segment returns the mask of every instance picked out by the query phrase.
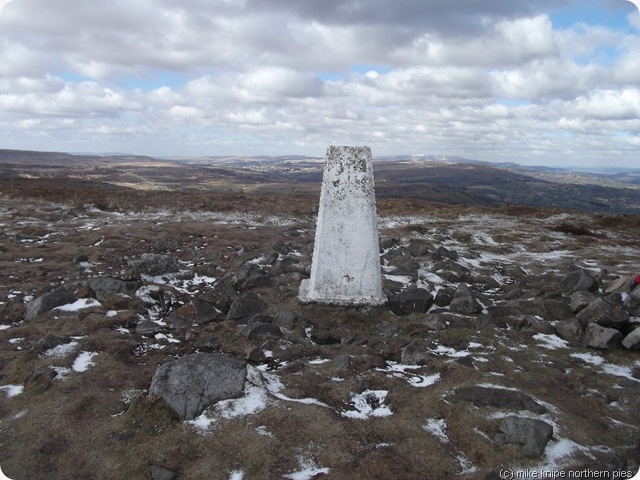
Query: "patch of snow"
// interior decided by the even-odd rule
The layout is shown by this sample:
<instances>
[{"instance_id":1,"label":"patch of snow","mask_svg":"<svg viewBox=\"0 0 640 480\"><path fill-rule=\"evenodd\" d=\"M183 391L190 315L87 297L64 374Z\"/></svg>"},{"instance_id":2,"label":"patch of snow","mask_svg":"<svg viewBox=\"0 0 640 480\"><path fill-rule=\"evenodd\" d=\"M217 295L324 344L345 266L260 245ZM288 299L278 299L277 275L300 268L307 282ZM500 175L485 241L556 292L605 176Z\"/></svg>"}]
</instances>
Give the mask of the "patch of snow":
<instances>
[{"instance_id":1,"label":"patch of snow","mask_svg":"<svg viewBox=\"0 0 640 480\"><path fill-rule=\"evenodd\" d=\"M53 348L46 351L44 355L47 356L52 356L61 357L65 356L75 350L78 345L78 341L73 341L68 343L59 345Z\"/></svg>"},{"instance_id":2,"label":"patch of snow","mask_svg":"<svg viewBox=\"0 0 640 480\"><path fill-rule=\"evenodd\" d=\"M71 367L74 371L79 372L83 372L87 370L91 366L96 365L90 360L99 353L95 352L90 352L82 351L78 356L73 363Z\"/></svg>"},{"instance_id":3,"label":"patch of snow","mask_svg":"<svg viewBox=\"0 0 640 480\"><path fill-rule=\"evenodd\" d=\"M87 298L83 298L75 301L75 302L57 307L56 306L53 310L65 311L70 312L78 311L87 308L98 307L102 305L98 300L94 299Z\"/></svg>"},{"instance_id":4,"label":"patch of snow","mask_svg":"<svg viewBox=\"0 0 640 480\"><path fill-rule=\"evenodd\" d=\"M386 390L366 390L353 396L351 402L355 409L341 412L341 415L348 418L361 419L366 419L369 417L383 417L392 415L392 412L388 406L384 404L388 393Z\"/></svg>"},{"instance_id":5,"label":"patch of snow","mask_svg":"<svg viewBox=\"0 0 640 480\"><path fill-rule=\"evenodd\" d=\"M637 382L640 382L638 379L633 376L633 372L631 368L619 365L613 364L604 364L601 368L602 372L615 376L624 377Z\"/></svg>"},{"instance_id":6,"label":"patch of snow","mask_svg":"<svg viewBox=\"0 0 640 480\"><path fill-rule=\"evenodd\" d=\"M174 338L171 334L167 335L167 334L158 333L153 337L157 340L165 340L170 343L181 343L181 341L177 339Z\"/></svg>"},{"instance_id":7,"label":"patch of snow","mask_svg":"<svg viewBox=\"0 0 640 480\"><path fill-rule=\"evenodd\" d=\"M266 426L258 426L256 429L256 431L259 435L269 437L274 437L274 435L270 432L268 431Z\"/></svg>"},{"instance_id":8,"label":"patch of snow","mask_svg":"<svg viewBox=\"0 0 640 480\"><path fill-rule=\"evenodd\" d=\"M426 387L434 384L441 379L439 373L428 375L423 375L411 372L407 372L407 370L414 370L422 368L422 366L414 365L404 365L391 361L387 361L387 369L376 368L376 370L385 373L390 377L400 378L407 381L411 385L415 387Z\"/></svg>"},{"instance_id":9,"label":"patch of snow","mask_svg":"<svg viewBox=\"0 0 640 480\"><path fill-rule=\"evenodd\" d=\"M8 340L8 341L10 344L14 344L19 343L25 340L25 338L21 337L17 338L13 338Z\"/></svg>"},{"instance_id":10,"label":"patch of snow","mask_svg":"<svg viewBox=\"0 0 640 480\"><path fill-rule=\"evenodd\" d=\"M284 478L291 480L309 480L317 475L322 474L327 475L331 470L327 467L318 467L316 463L312 460L299 456L298 460L301 470L299 471L283 475L283 479Z\"/></svg>"},{"instance_id":11,"label":"patch of snow","mask_svg":"<svg viewBox=\"0 0 640 480\"><path fill-rule=\"evenodd\" d=\"M14 397L22 393L24 388L22 385L6 385L4 386L0 386L0 391L5 391L8 398Z\"/></svg>"},{"instance_id":12,"label":"patch of snow","mask_svg":"<svg viewBox=\"0 0 640 480\"><path fill-rule=\"evenodd\" d=\"M452 357L465 357L470 355L470 352L465 350L461 351L458 351L452 348L443 346L439 344L436 349L429 349L430 352L439 355L444 355Z\"/></svg>"},{"instance_id":13,"label":"patch of snow","mask_svg":"<svg viewBox=\"0 0 640 480\"><path fill-rule=\"evenodd\" d=\"M117 316L118 312L115 310L110 310L105 313L106 318L107 317L113 317Z\"/></svg>"},{"instance_id":14,"label":"patch of snow","mask_svg":"<svg viewBox=\"0 0 640 480\"><path fill-rule=\"evenodd\" d=\"M2 324L0 326L0 330L4 330L8 329L12 327L12 325L8 325Z\"/></svg>"},{"instance_id":15,"label":"patch of snow","mask_svg":"<svg viewBox=\"0 0 640 480\"><path fill-rule=\"evenodd\" d=\"M330 359L325 359L317 358L319 359L310 360L308 363L311 365L318 365L326 363L330 361Z\"/></svg>"},{"instance_id":16,"label":"patch of snow","mask_svg":"<svg viewBox=\"0 0 640 480\"><path fill-rule=\"evenodd\" d=\"M229 480L243 480L244 478L244 471L242 470L235 470L230 473Z\"/></svg>"},{"instance_id":17,"label":"patch of snow","mask_svg":"<svg viewBox=\"0 0 640 480\"><path fill-rule=\"evenodd\" d=\"M597 366L602 365L605 361L605 359L599 356L588 353L573 353L569 356L583 360L584 362L592 364Z\"/></svg>"},{"instance_id":18,"label":"patch of snow","mask_svg":"<svg viewBox=\"0 0 640 480\"><path fill-rule=\"evenodd\" d=\"M393 282L402 284L403 285L409 285L412 281L411 277L407 276L397 275L387 274L383 274L383 277L388 280Z\"/></svg>"},{"instance_id":19,"label":"patch of snow","mask_svg":"<svg viewBox=\"0 0 640 480\"><path fill-rule=\"evenodd\" d=\"M562 348L569 348L569 343L566 341L555 335L549 334L538 333L532 337L541 342L540 346L547 349L554 350Z\"/></svg>"},{"instance_id":20,"label":"patch of snow","mask_svg":"<svg viewBox=\"0 0 640 480\"><path fill-rule=\"evenodd\" d=\"M444 443L449 443L449 439L446 433L447 425L444 419L431 418L427 420L425 425L423 425L423 429L431 433L440 439Z\"/></svg>"},{"instance_id":21,"label":"patch of snow","mask_svg":"<svg viewBox=\"0 0 640 480\"><path fill-rule=\"evenodd\" d=\"M64 381L68 375L71 371L71 369L69 368L56 366L52 366L49 368L52 368L57 374L55 378L55 379Z\"/></svg>"},{"instance_id":22,"label":"patch of snow","mask_svg":"<svg viewBox=\"0 0 640 480\"><path fill-rule=\"evenodd\" d=\"M470 460L460 451L455 457L459 464L461 469L460 474L465 475L477 472L479 470L478 467L474 466Z\"/></svg>"}]
</instances>

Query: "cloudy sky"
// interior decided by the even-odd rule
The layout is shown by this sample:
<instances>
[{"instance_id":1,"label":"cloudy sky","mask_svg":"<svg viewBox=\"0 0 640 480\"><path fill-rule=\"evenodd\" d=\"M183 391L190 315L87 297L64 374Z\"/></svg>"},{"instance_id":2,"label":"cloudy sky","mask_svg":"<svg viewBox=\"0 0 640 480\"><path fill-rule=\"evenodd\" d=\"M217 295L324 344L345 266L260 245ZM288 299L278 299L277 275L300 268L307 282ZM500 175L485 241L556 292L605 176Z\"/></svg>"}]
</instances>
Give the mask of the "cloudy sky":
<instances>
[{"instance_id":1,"label":"cloudy sky","mask_svg":"<svg viewBox=\"0 0 640 480\"><path fill-rule=\"evenodd\" d=\"M461 156L474 159L560 166L640 166L640 11L626 0L113 0L0 0L0 148L90 152L123 152L161 156L301 154L323 157L327 144L371 145L374 156L401 154Z\"/></svg>"}]
</instances>

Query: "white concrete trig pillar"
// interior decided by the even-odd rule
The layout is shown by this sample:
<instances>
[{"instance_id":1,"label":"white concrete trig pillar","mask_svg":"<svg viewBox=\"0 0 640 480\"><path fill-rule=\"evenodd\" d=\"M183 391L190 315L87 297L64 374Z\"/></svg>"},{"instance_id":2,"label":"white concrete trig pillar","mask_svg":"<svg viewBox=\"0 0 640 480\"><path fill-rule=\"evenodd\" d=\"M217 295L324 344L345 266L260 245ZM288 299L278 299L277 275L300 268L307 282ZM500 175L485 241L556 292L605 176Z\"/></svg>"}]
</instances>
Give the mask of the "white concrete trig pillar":
<instances>
[{"instance_id":1,"label":"white concrete trig pillar","mask_svg":"<svg viewBox=\"0 0 640 480\"><path fill-rule=\"evenodd\" d=\"M340 305L380 305L387 302L382 290L377 221L371 151L369 147L330 146L327 150L320 201L310 279L302 281L298 295L301 302Z\"/></svg>"}]
</instances>

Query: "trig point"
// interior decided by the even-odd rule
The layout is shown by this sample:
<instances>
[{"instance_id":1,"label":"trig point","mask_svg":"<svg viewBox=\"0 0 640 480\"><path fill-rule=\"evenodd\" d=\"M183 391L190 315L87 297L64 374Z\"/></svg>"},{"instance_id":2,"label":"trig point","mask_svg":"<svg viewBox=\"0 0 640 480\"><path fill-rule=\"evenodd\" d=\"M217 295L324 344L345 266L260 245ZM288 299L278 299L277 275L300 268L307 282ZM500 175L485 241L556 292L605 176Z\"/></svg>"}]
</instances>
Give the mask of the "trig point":
<instances>
[{"instance_id":1,"label":"trig point","mask_svg":"<svg viewBox=\"0 0 640 480\"><path fill-rule=\"evenodd\" d=\"M387 302L382 290L377 221L371 151L369 147L331 146L327 150L320 201L310 279L301 281L299 300L304 303L317 303L339 305L380 305Z\"/></svg>"}]
</instances>

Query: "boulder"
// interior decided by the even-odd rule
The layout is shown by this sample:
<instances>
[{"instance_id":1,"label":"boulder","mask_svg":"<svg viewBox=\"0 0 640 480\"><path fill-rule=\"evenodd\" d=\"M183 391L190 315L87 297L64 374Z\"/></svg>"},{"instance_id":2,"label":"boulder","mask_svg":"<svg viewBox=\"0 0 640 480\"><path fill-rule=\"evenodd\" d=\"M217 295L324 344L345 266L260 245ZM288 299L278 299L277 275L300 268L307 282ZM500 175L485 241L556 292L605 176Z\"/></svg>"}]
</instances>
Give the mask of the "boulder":
<instances>
[{"instance_id":1,"label":"boulder","mask_svg":"<svg viewBox=\"0 0 640 480\"><path fill-rule=\"evenodd\" d=\"M67 342L66 340L55 335L49 334L33 343L32 349L39 352L43 352L50 349L54 348L59 345L61 345Z\"/></svg>"},{"instance_id":2,"label":"boulder","mask_svg":"<svg viewBox=\"0 0 640 480\"><path fill-rule=\"evenodd\" d=\"M581 290L572 293L570 297L570 308L573 313L577 313L585 308L596 299L595 295L586 291Z\"/></svg>"},{"instance_id":3,"label":"boulder","mask_svg":"<svg viewBox=\"0 0 640 480\"><path fill-rule=\"evenodd\" d=\"M470 315L479 313L482 311L482 307L477 300L475 294L471 288L464 283L460 283L456 291L450 304L450 311L457 313Z\"/></svg>"},{"instance_id":4,"label":"boulder","mask_svg":"<svg viewBox=\"0 0 640 480\"><path fill-rule=\"evenodd\" d=\"M183 420L191 420L200 415L203 411L217 402L225 399L238 398L243 392L247 374L247 365L244 361L231 357L213 353L195 353L165 364L157 369L151 383L150 394L161 397L170 408Z\"/></svg>"},{"instance_id":5,"label":"boulder","mask_svg":"<svg viewBox=\"0 0 640 480\"><path fill-rule=\"evenodd\" d=\"M455 250L450 250L443 246L440 246L436 251L436 255L440 257L449 259L454 261L458 259L458 254Z\"/></svg>"},{"instance_id":6,"label":"boulder","mask_svg":"<svg viewBox=\"0 0 640 480\"><path fill-rule=\"evenodd\" d=\"M588 291L594 293L598 291L599 286L597 281L587 272L581 269L578 269L571 272L564 277L561 282L564 287L571 293L578 291Z\"/></svg>"},{"instance_id":7,"label":"boulder","mask_svg":"<svg viewBox=\"0 0 640 480\"><path fill-rule=\"evenodd\" d=\"M640 350L640 326L630 333L622 340L622 344L625 348L633 350Z\"/></svg>"},{"instance_id":8,"label":"boulder","mask_svg":"<svg viewBox=\"0 0 640 480\"><path fill-rule=\"evenodd\" d=\"M443 287L438 290L434 299L434 304L440 307L444 307L449 306L455 294L456 290L451 287Z\"/></svg>"},{"instance_id":9,"label":"boulder","mask_svg":"<svg viewBox=\"0 0 640 480\"><path fill-rule=\"evenodd\" d=\"M425 313L433 304L433 296L426 290L413 285L396 295L390 296L388 301L390 310L397 315L408 315L411 313Z\"/></svg>"},{"instance_id":10,"label":"boulder","mask_svg":"<svg viewBox=\"0 0 640 480\"><path fill-rule=\"evenodd\" d=\"M284 309L277 312L273 319L274 324L287 330L293 330L294 327L298 318L298 313L288 309Z\"/></svg>"},{"instance_id":11,"label":"boulder","mask_svg":"<svg viewBox=\"0 0 640 480\"><path fill-rule=\"evenodd\" d=\"M529 458L537 458L542 455L547 444L553 434L553 427L547 423L541 420L531 418L514 416L507 416L501 423L499 428L501 433L494 435L494 441L499 444L512 443L523 444L522 452Z\"/></svg>"},{"instance_id":12,"label":"boulder","mask_svg":"<svg viewBox=\"0 0 640 480\"><path fill-rule=\"evenodd\" d=\"M217 282L209 293L210 300L217 308L226 313L229 309L233 302L238 296L232 280L234 275L228 274L224 276Z\"/></svg>"},{"instance_id":13,"label":"boulder","mask_svg":"<svg viewBox=\"0 0 640 480\"><path fill-rule=\"evenodd\" d=\"M178 478L178 474L172 471L160 466L154 465L149 466L149 471L152 477L152 480L175 480Z\"/></svg>"},{"instance_id":14,"label":"boulder","mask_svg":"<svg viewBox=\"0 0 640 480\"><path fill-rule=\"evenodd\" d=\"M222 312L211 302L204 298L200 297L195 297L191 299L191 304L195 307L196 311L196 320L201 323L207 323L219 318Z\"/></svg>"},{"instance_id":15,"label":"boulder","mask_svg":"<svg viewBox=\"0 0 640 480\"><path fill-rule=\"evenodd\" d=\"M103 277L99 277L92 279L89 283L90 288L95 292L96 299L102 302L104 300L111 294L118 294L133 295L142 286L142 282L128 280L124 280L111 277L105 276Z\"/></svg>"},{"instance_id":16,"label":"boulder","mask_svg":"<svg viewBox=\"0 0 640 480\"><path fill-rule=\"evenodd\" d=\"M33 319L40 314L51 310L59 306L75 302L77 299L73 291L65 287L61 287L53 291L45 294L33 300L27 304L25 312L24 320L28 321Z\"/></svg>"},{"instance_id":17,"label":"boulder","mask_svg":"<svg viewBox=\"0 0 640 480\"><path fill-rule=\"evenodd\" d=\"M596 323L590 323L586 328L582 341L584 345L594 348L607 350L611 350L618 346L622 340L623 336L618 330L611 328L604 327Z\"/></svg>"},{"instance_id":18,"label":"boulder","mask_svg":"<svg viewBox=\"0 0 640 480\"><path fill-rule=\"evenodd\" d=\"M473 403L474 406L479 407L489 406L501 409L523 410L527 410L537 414L541 414L546 413L546 408L537 402L530 396L523 392L514 390L509 390L501 388L477 386L459 388L447 396L447 400L457 402L464 401Z\"/></svg>"},{"instance_id":19,"label":"boulder","mask_svg":"<svg viewBox=\"0 0 640 480\"><path fill-rule=\"evenodd\" d=\"M247 323L250 318L257 314L262 313L267 309L267 303L262 300L254 293L249 293L240 297L233 301L227 315L227 320L233 321L240 324Z\"/></svg>"},{"instance_id":20,"label":"boulder","mask_svg":"<svg viewBox=\"0 0 640 480\"><path fill-rule=\"evenodd\" d=\"M405 365L417 365L425 363L433 358L433 354L429 350L428 346L424 343L416 340L414 340L403 348L401 355L401 363Z\"/></svg>"},{"instance_id":21,"label":"boulder","mask_svg":"<svg viewBox=\"0 0 640 480\"><path fill-rule=\"evenodd\" d=\"M612 305L607 302L602 298L597 298L577 314L576 318L587 323L596 323L604 327L611 327L616 328L621 326L628 322L629 318L629 314L622 308L618 306Z\"/></svg>"},{"instance_id":22,"label":"boulder","mask_svg":"<svg viewBox=\"0 0 640 480\"><path fill-rule=\"evenodd\" d=\"M174 256L164 254L144 253L137 259L130 259L128 262L129 266L135 270L139 274L144 274L152 276L157 276L165 274L178 272L180 269L179 259Z\"/></svg>"},{"instance_id":23,"label":"boulder","mask_svg":"<svg viewBox=\"0 0 640 480\"><path fill-rule=\"evenodd\" d=\"M243 335L247 338L251 340L263 339L267 337L274 337L279 338L283 337L282 332L278 326L272 324L272 323L255 322L247 325L243 330Z\"/></svg>"},{"instance_id":24,"label":"boulder","mask_svg":"<svg viewBox=\"0 0 640 480\"><path fill-rule=\"evenodd\" d=\"M557 335L561 338L571 343L576 344L580 343L584 334L586 325L585 322L576 319L571 320L561 321L554 324Z\"/></svg>"},{"instance_id":25,"label":"boulder","mask_svg":"<svg viewBox=\"0 0 640 480\"><path fill-rule=\"evenodd\" d=\"M233 274L232 281L237 289L242 291L269 285L271 279L269 274L258 265L254 263L245 263Z\"/></svg>"}]
</instances>

